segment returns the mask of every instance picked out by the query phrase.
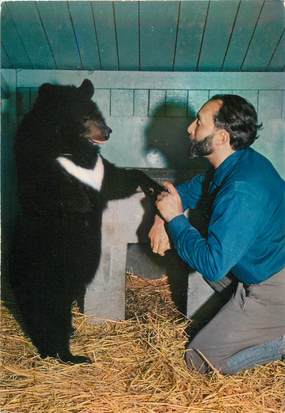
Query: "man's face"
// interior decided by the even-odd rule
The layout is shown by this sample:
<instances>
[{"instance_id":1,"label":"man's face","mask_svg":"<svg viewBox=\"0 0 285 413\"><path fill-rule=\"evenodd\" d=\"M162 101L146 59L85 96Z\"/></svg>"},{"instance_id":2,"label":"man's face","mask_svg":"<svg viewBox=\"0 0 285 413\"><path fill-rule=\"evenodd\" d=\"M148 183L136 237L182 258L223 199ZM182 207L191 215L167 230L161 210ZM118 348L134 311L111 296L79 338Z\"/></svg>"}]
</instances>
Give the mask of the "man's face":
<instances>
[{"instance_id":1,"label":"man's face","mask_svg":"<svg viewBox=\"0 0 285 413\"><path fill-rule=\"evenodd\" d=\"M213 141L214 137L217 132L214 122L214 116L218 111L223 103L220 100L208 102L201 108L197 115L196 119L191 123L187 129L190 139L190 156L193 158L207 156L212 154L214 150L213 145Z\"/></svg>"}]
</instances>

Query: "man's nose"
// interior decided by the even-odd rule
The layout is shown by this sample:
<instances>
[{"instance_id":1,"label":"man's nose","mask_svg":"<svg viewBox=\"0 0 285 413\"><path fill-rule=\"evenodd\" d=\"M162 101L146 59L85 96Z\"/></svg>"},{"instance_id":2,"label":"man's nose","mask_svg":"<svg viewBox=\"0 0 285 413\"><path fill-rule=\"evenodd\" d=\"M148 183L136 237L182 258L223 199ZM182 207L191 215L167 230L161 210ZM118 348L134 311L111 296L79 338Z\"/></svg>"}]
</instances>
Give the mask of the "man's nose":
<instances>
[{"instance_id":1,"label":"man's nose","mask_svg":"<svg viewBox=\"0 0 285 413\"><path fill-rule=\"evenodd\" d=\"M187 131L189 135L193 135L194 127L196 120L194 121L188 126Z\"/></svg>"}]
</instances>

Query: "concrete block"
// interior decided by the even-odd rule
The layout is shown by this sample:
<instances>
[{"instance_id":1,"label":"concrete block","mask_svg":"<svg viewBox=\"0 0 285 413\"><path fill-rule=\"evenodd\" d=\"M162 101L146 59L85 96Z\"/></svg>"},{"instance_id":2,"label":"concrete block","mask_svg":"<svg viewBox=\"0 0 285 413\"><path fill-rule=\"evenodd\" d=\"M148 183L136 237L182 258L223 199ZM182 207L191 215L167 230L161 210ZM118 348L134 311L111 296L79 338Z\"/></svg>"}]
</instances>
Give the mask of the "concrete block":
<instances>
[{"instance_id":1,"label":"concrete block","mask_svg":"<svg viewBox=\"0 0 285 413\"><path fill-rule=\"evenodd\" d=\"M140 201L144 198L144 193L138 193L127 199L111 201L103 214L102 227L102 250L101 257L98 269L94 279L87 289L84 302L84 312L90 316L101 319L108 319L119 320L125 318L125 276L126 268L127 248L128 242L138 242L137 230L144 214L144 210Z\"/></svg>"},{"instance_id":2,"label":"concrete block","mask_svg":"<svg viewBox=\"0 0 285 413\"><path fill-rule=\"evenodd\" d=\"M149 244L148 233L153 221L155 211L153 205L142 192L138 192L127 199L110 201L103 214L102 225L102 251L99 266L94 279L87 289L84 302L84 312L90 316L94 316L94 321L101 319L108 319L119 320L125 318L125 274L128 267L127 260L128 244ZM183 311L190 318L214 294L213 289L205 282L200 274L196 273L190 274L188 280L188 293L187 290L187 268L181 267L181 262L174 253L168 257L159 257L154 255L153 263L150 251L144 250L140 259L132 257L133 266L139 270L140 275L144 275L145 272L149 273L154 270L158 278L168 270L170 282L176 289L181 299L185 295L185 304L187 291L187 306ZM148 255L149 263L144 268L144 260Z\"/></svg>"}]
</instances>

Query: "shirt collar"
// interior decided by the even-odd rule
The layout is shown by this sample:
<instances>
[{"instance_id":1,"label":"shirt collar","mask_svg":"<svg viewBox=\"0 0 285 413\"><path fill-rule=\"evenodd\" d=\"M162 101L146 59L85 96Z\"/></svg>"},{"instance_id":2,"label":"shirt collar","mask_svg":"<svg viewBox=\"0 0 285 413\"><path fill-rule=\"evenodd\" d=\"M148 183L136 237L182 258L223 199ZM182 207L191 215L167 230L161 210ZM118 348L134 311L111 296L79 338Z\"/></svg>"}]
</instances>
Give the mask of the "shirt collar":
<instances>
[{"instance_id":1,"label":"shirt collar","mask_svg":"<svg viewBox=\"0 0 285 413\"><path fill-rule=\"evenodd\" d=\"M233 153L222 162L217 169L214 170L214 177L213 181L216 186L220 186L225 177L230 173L243 154L246 149L242 149L238 150Z\"/></svg>"}]
</instances>

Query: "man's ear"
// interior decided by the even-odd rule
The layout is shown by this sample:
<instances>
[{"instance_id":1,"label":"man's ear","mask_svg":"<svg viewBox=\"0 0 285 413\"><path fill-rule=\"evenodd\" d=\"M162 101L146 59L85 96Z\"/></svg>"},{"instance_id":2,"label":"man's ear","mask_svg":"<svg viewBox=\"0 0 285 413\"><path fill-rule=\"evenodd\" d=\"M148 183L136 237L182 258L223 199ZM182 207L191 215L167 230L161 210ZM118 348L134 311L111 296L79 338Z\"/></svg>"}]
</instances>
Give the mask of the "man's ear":
<instances>
[{"instance_id":1,"label":"man's ear","mask_svg":"<svg viewBox=\"0 0 285 413\"><path fill-rule=\"evenodd\" d=\"M218 145L222 145L229 144L230 146L230 136L229 132L224 129L220 129L216 135L216 142Z\"/></svg>"}]
</instances>

